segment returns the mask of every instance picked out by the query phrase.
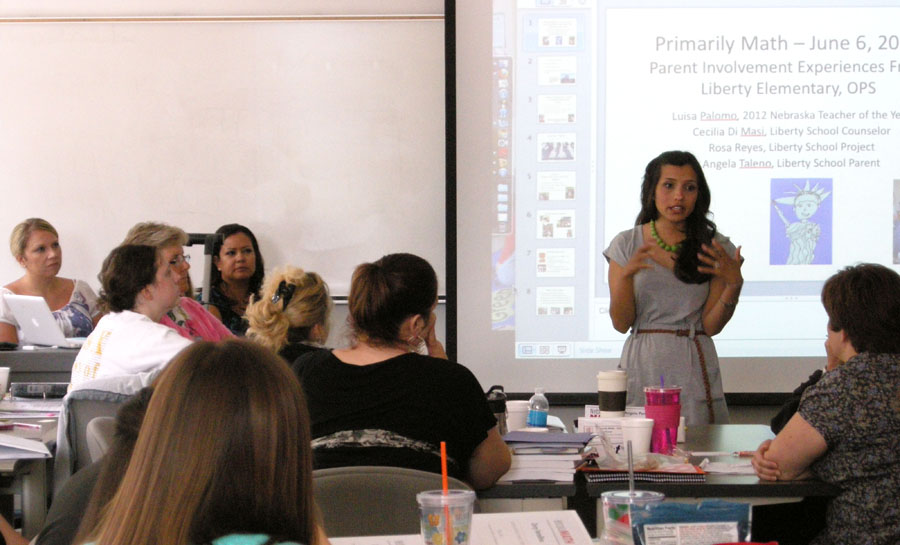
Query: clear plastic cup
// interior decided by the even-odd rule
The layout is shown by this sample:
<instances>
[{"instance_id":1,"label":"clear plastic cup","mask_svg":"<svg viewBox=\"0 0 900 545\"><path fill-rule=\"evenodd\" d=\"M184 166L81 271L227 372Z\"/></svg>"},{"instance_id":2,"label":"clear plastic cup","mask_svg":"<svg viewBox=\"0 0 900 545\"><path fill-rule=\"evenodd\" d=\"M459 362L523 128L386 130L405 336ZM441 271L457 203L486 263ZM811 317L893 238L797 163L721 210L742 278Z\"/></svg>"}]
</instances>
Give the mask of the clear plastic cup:
<instances>
[{"instance_id":1,"label":"clear plastic cup","mask_svg":"<svg viewBox=\"0 0 900 545\"><path fill-rule=\"evenodd\" d=\"M602 537L606 539L623 540L626 536L630 539L632 535L631 524L631 517L634 510L645 509L650 505L660 503L665 499L665 495L659 492L634 490L633 494L627 490L605 492L601 494L604 528Z\"/></svg>"},{"instance_id":2,"label":"clear plastic cup","mask_svg":"<svg viewBox=\"0 0 900 545\"><path fill-rule=\"evenodd\" d=\"M435 490L420 492L416 497L419 507L421 534L425 545L468 545L471 535L471 524L476 492L469 490L450 489L445 496L442 490Z\"/></svg>"}]
</instances>

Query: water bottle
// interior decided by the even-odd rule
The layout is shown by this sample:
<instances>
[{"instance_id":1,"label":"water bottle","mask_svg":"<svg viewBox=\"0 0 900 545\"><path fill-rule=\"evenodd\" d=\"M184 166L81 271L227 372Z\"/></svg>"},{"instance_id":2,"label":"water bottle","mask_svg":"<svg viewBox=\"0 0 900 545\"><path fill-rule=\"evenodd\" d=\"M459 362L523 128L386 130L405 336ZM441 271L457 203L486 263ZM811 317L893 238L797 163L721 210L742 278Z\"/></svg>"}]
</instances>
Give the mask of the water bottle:
<instances>
[{"instance_id":1,"label":"water bottle","mask_svg":"<svg viewBox=\"0 0 900 545\"><path fill-rule=\"evenodd\" d=\"M539 387L535 389L535 394L529 399L529 410L526 424L530 427L546 427L547 423L547 418L549 410L549 403L547 399L544 395L544 389Z\"/></svg>"}]
</instances>

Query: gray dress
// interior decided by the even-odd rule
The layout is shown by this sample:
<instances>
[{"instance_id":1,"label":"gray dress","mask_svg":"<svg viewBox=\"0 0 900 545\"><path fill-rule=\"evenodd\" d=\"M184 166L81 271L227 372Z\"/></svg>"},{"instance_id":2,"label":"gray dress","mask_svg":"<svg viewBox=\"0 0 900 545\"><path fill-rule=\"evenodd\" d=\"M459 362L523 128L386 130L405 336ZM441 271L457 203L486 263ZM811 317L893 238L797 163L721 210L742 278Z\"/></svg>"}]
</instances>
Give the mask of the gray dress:
<instances>
[{"instance_id":1,"label":"gray dress","mask_svg":"<svg viewBox=\"0 0 900 545\"><path fill-rule=\"evenodd\" d=\"M713 341L708 335L693 335L702 329L702 313L709 291L709 283L687 284L677 279L672 271L649 259L652 268L639 271L634 278L635 306L635 320L630 334L624 345L619 367L627 372L627 406L644 406L643 386L658 386L663 375L667 386L678 386L682 387L681 414L685 417L687 425L710 424L707 402L707 383L716 425L728 422L728 411L725 403L718 359ZM636 250L644 244L641 225L619 233L603 253L606 258L624 267ZM716 238L732 257L737 250L727 237L717 234ZM698 344L705 362L707 379L704 378ZM638 333L643 330L667 330L659 333ZM679 331L678 336L667 331Z\"/></svg>"}]
</instances>

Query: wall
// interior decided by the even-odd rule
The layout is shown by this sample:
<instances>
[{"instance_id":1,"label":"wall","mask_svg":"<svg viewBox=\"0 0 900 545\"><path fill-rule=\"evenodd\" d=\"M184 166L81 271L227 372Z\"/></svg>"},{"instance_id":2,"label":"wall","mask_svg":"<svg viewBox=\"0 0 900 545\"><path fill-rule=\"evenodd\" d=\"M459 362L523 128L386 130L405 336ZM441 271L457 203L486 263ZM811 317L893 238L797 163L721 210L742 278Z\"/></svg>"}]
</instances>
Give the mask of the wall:
<instances>
[{"instance_id":1,"label":"wall","mask_svg":"<svg viewBox=\"0 0 900 545\"><path fill-rule=\"evenodd\" d=\"M4 187L0 210L0 235L28 216L42 216L58 227L65 254L62 276L88 279L96 288L100 262L134 222L151 219L169 222L192 232L211 232L223 223L243 222L257 234L268 268L289 263L322 273L336 295L345 294L354 265L397 250L422 254L444 276L444 69L442 3L430 1L376 2L159 2L150 6L137 2L13 2L0 2L0 72L7 75L0 89L0 178ZM22 273L10 256L0 260L0 282L7 284Z\"/></svg>"}]
</instances>

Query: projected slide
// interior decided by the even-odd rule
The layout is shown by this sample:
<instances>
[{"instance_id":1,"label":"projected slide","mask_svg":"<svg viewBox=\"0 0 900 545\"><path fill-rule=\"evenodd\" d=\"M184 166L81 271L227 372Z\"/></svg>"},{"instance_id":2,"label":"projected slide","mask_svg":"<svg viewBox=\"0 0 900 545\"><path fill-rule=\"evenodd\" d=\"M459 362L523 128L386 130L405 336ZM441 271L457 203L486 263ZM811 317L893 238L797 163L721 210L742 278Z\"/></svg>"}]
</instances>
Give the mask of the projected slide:
<instances>
[{"instance_id":1,"label":"projected slide","mask_svg":"<svg viewBox=\"0 0 900 545\"><path fill-rule=\"evenodd\" d=\"M712 192L711 210L719 231L743 248L745 285L735 317L715 340L720 357L822 356L826 320L819 298L823 281L841 267L865 260L897 267L900 259L900 32L900 6L822 3L720 3L713 7L695 7L679 2L605 2L586 0L521 0L494 3L493 197L498 215L492 231L492 263L493 329L514 331L516 358L618 358L625 337L613 329L608 314L607 264L601 253L616 234L633 226L638 213L641 176L648 161L666 149L687 149L699 158Z\"/></svg>"}]
</instances>

